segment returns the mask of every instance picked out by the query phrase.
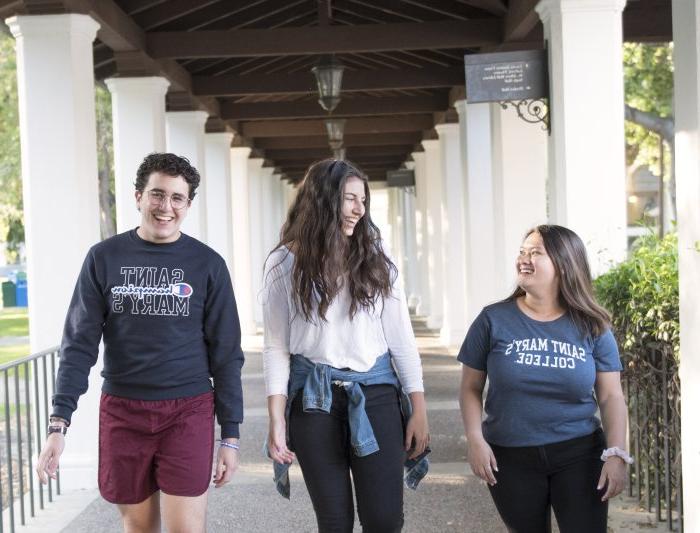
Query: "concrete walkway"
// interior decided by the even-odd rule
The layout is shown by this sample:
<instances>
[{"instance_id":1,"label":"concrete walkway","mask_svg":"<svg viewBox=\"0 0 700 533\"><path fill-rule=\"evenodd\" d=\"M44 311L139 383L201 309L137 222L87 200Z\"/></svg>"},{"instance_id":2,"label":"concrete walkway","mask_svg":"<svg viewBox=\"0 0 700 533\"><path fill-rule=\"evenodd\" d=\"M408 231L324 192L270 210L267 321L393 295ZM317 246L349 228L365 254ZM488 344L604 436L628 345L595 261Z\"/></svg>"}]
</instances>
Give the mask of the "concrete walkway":
<instances>
[{"instance_id":1,"label":"concrete walkway","mask_svg":"<svg viewBox=\"0 0 700 533\"><path fill-rule=\"evenodd\" d=\"M6 337L0 337L0 346L4 346L27 345L29 344L29 336L8 336Z\"/></svg>"},{"instance_id":2,"label":"concrete walkway","mask_svg":"<svg viewBox=\"0 0 700 533\"><path fill-rule=\"evenodd\" d=\"M501 533L505 530L497 515L486 487L470 473L466 460L465 445L459 413L457 398L461 369L453 356L437 345L437 339L425 338L419 340L423 360L432 439L431 472L416 492L405 490L405 533L450 532ZM242 431L242 466L234 481L222 489L211 489L208 514L208 531L214 533L236 530L244 533L263 532L316 532L312 507L299 470L295 466L292 472L292 498L290 502L277 495L271 480L272 475L270 463L263 458L260 451L267 429L266 404L258 337L247 339L247 358L244 370L244 392L246 400L246 416ZM60 531L71 533L118 533L122 531L116 508L100 499L94 491L62 495L50 510L30 527L17 530L26 533ZM633 503L618 500L611 511L611 532L654 531L647 515L635 511Z\"/></svg>"}]
</instances>

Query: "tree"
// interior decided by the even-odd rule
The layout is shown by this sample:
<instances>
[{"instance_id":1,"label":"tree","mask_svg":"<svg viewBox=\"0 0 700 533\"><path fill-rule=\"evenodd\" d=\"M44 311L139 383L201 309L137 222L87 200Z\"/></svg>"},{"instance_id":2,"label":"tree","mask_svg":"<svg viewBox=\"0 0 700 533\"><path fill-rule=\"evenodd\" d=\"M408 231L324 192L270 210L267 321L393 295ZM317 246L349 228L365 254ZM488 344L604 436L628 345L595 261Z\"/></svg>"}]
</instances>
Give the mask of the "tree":
<instances>
[{"instance_id":1,"label":"tree","mask_svg":"<svg viewBox=\"0 0 700 533\"><path fill-rule=\"evenodd\" d=\"M7 242L6 257L9 263L16 262L19 258L18 254L19 248L24 239L24 233L22 203L21 168L18 107L17 98L16 64L14 46L14 40L5 34L0 32L0 241Z\"/></svg>"},{"instance_id":2,"label":"tree","mask_svg":"<svg viewBox=\"0 0 700 533\"><path fill-rule=\"evenodd\" d=\"M95 90L96 98L95 106L96 110L97 138L98 166L101 236L104 239L116 234L116 218L114 185L112 120L111 103L111 96L107 88L102 83L98 83Z\"/></svg>"},{"instance_id":3,"label":"tree","mask_svg":"<svg viewBox=\"0 0 700 533\"><path fill-rule=\"evenodd\" d=\"M673 211L672 216L675 220L675 176L673 160L674 144L673 93L673 44L624 43L623 52L625 87L626 157L628 166L635 167L642 165L648 165L658 176L664 167L670 169L668 185ZM668 150L663 150L663 160L659 138L668 145Z\"/></svg>"}]
</instances>

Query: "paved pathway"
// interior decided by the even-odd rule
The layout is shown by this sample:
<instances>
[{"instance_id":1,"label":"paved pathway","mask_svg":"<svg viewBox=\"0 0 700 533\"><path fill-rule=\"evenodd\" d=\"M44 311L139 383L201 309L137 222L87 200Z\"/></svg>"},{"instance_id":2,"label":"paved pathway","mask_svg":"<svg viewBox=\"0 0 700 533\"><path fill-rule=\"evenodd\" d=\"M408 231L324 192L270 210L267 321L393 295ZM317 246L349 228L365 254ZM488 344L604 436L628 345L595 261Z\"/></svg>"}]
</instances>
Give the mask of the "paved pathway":
<instances>
[{"instance_id":1,"label":"paved pathway","mask_svg":"<svg viewBox=\"0 0 700 533\"><path fill-rule=\"evenodd\" d=\"M405 499L406 533L446 532L500 533L506 531L497 516L486 487L468 471L465 456L465 445L456 397L461 370L453 355L446 355L445 350L437 346L437 339L419 339L423 359L433 450L430 475L415 492L407 490ZM312 532L316 530L311 504L298 468L292 470L292 500L288 501L281 498L274 489L270 464L262 457L260 449L267 429L266 404L258 337L249 342L244 370L244 392L246 400L246 418L242 430L242 466L234 482L221 489L211 489L208 516L208 531L212 533L238 531L243 533ZM82 495L83 508L75 495L62 496L59 507L70 508L72 498L76 498L72 521L50 519L34 528L23 528L19 531L63 531L69 533L118 533L122 532L117 510L90 491ZM622 510L618 502L612 513L610 532L654 531L643 523L649 520L626 504L627 510Z\"/></svg>"},{"instance_id":2,"label":"paved pathway","mask_svg":"<svg viewBox=\"0 0 700 533\"><path fill-rule=\"evenodd\" d=\"M29 336L7 336L5 337L0 337L0 346L7 346L22 345L29 344Z\"/></svg>"}]
</instances>

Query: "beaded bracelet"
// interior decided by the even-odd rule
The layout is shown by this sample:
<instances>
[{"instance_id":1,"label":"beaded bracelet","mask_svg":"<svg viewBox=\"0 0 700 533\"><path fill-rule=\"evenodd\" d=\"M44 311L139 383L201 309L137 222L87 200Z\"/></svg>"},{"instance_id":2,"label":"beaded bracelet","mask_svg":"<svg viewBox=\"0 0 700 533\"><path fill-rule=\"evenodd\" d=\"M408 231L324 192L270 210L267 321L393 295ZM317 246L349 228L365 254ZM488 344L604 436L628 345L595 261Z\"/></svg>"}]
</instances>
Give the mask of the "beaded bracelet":
<instances>
[{"instance_id":1,"label":"beaded bracelet","mask_svg":"<svg viewBox=\"0 0 700 533\"><path fill-rule=\"evenodd\" d=\"M226 442L227 441L220 441L220 446L237 450L241 449L240 448L239 444Z\"/></svg>"}]
</instances>

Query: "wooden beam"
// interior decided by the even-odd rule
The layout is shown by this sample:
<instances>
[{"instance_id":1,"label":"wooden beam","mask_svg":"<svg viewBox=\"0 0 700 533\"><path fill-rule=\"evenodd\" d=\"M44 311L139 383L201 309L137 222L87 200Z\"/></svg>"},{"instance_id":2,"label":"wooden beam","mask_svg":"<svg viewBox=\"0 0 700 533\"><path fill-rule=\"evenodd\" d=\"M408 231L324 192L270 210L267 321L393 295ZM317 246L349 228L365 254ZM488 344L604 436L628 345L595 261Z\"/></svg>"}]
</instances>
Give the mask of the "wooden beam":
<instances>
[{"instance_id":1,"label":"wooden beam","mask_svg":"<svg viewBox=\"0 0 700 533\"><path fill-rule=\"evenodd\" d=\"M344 134L410 132L415 132L433 128L433 115L407 115L405 116L387 117L353 118L347 120ZM320 120L291 120L287 121L261 121L241 122L236 129L240 134L247 138L322 135L326 134L325 124Z\"/></svg>"},{"instance_id":2,"label":"wooden beam","mask_svg":"<svg viewBox=\"0 0 700 533\"><path fill-rule=\"evenodd\" d=\"M658 2L630 3L623 13L623 30L624 40L628 42L672 42L672 11L670 2L656 1ZM534 8L540 0L522 0L510 3L511 7L505 17L503 36L504 43L519 41L526 41L517 44L516 48L508 48L506 44L488 50L507 51L511 49L521 49L529 47L528 44L539 46L541 42L541 31L536 31L541 26L539 17Z\"/></svg>"},{"instance_id":3,"label":"wooden beam","mask_svg":"<svg viewBox=\"0 0 700 533\"><path fill-rule=\"evenodd\" d=\"M519 0L510 2L510 7L504 18L503 25L503 42L522 40L533 30L540 21L538 14L535 10L535 6L539 3L539 0Z\"/></svg>"},{"instance_id":4,"label":"wooden beam","mask_svg":"<svg viewBox=\"0 0 700 533\"><path fill-rule=\"evenodd\" d=\"M146 46L146 33L112 0L63 0L66 9L74 13L88 14L97 21L100 25L97 35L99 39L115 52L122 51L144 50Z\"/></svg>"},{"instance_id":5,"label":"wooden beam","mask_svg":"<svg viewBox=\"0 0 700 533\"><path fill-rule=\"evenodd\" d=\"M484 11L497 16L503 15L507 10L501 0L464 0L460 1L450 0L403 0L402 3L406 4L410 4L445 15L453 17L475 18L480 15L483 16ZM478 10L482 10L480 14Z\"/></svg>"},{"instance_id":6,"label":"wooden beam","mask_svg":"<svg viewBox=\"0 0 700 533\"><path fill-rule=\"evenodd\" d=\"M192 85L194 94L202 96L238 96L258 94L315 94L317 90L313 76L310 71L291 74L254 74L248 75L192 76ZM436 67L408 69L353 70L344 74L342 92L402 89L406 90L415 89L445 88L465 84L464 67L459 67Z\"/></svg>"},{"instance_id":7,"label":"wooden beam","mask_svg":"<svg viewBox=\"0 0 700 533\"><path fill-rule=\"evenodd\" d=\"M99 39L116 53L121 52L136 53L143 56L143 62L152 65L154 72L165 77L171 82L171 90L191 92L191 75L174 60L168 60L154 61L152 57L145 53L146 34L119 6L114 0L62 0L67 10L74 13L88 14L101 25L97 35ZM197 98L198 106L212 115L219 114L218 105L214 100L207 98Z\"/></svg>"},{"instance_id":8,"label":"wooden beam","mask_svg":"<svg viewBox=\"0 0 700 533\"><path fill-rule=\"evenodd\" d=\"M363 165L369 167L400 165L406 158L406 154L396 154L398 155L356 156L346 155L347 159L351 160L359 165ZM274 161L276 166L294 167L303 168L315 160L331 157L331 151L326 151L320 150L317 152L311 153L305 158L288 159L278 158L269 160Z\"/></svg>"},{"instance_id":9,"label":"wooden beam","mask_svg":"<svg viewBox=\"0 0 700 533\"><path fill-rule=\"evenodd\" d=\"M147 51L156 59L172 59L216 57L239 57L372 52L399 50L415 50L437 48L472 48L501 43L501 22L497 19L482 19L484 20L446 21L419 23L374 24L351 26L344 25L307 27L293 27L270 29L244 29L229 31L155 32L147 34Z\"/></svg>"},{"instance_id":10,"label":"wooden beam","mask_svg":"<svg viewBox=\"0 0 700 533\"><path fill-rule=\"evenodd\" d=\"M405 145L413 145L422 140L422 136L420 132L415 133L398 133L366 134L344 135L344 143L345 147L360 146ZM327 135L313 136L279 137L259 138L255 139L254 146L261 149L290 149L313 148L328 148L328 139Z\"/></svg>"},{"instance_id":11,"label":"wooden beam","mask_svg":"<svg viewBox=\"0 0 700 533\"><path fill-rule=\"evenodd\" d=\"M503 0L460 0L464 3L470 6L475 7L499 16L505 14L508 8L504 4ZM513 3L513 0L510 1Z\"/></svg>"},{"instance_id":12,"label":"wooden beam","mask_svg":"<svg viewBox=\"0 0 700 533\"><path fill-rule=\"evenodd\" d=\"M142 28L147 31L152 28L160 26L177 19L186 16L191 13L206 7L211 4L217 3L218 0L171 0L162 7L150 10L133 16L136 23Z\"/></svg>"},{"instance_id":13,"label":"wooden beam","mask_svg":"<svg viewBox=\"0 0 700 533\"><path fill-rule=\"evenodd\" d=\"M382 115L428 113L443 111L448 107L447 95L422 95L418 96L346 98L342 100L333 113L333 117L345 117L369 115ZM316 101L286 102L245 103L237 103L228 101L221 104L221 117L226 120L230 119L235 120L292 119L301 118L323 118L329 115Z\"/></svg>"},{"instance_id":14,"label":"wooden beam","mask_svg":"<svg viewBox=\"0 0 700 533\"><path fill-rule=\"evenodd\" d=\"M346 147L346 154L348 158L358 158L377 156L394 156L406 154L412 150L412 145L391 145L389 146L361 147ZM330 153L330 147L320 148L296 149L272 150L265 150L265 157L275 160L288 160L307 159L315 157L319 153L323 152Z\"/></svg>"},{"instance_id":15,"label":"wooden beam","mask_svg":"<svg viewBox=\"0 0 700 533\"><path fill-rule=\"evenodd\" d=\"M386 170L398 168L405 159L398 158L378 160L359 160L348 156L347 160L357 165L362 170L368 173L380 169ZM313 162L331 157L330 153L319 153L318 155L303 162L296 161L274 160L275 166L279 167L285 172L295 173L294 172L304 173Z\"/></svg>"},{"instance_id":16,"label":"wooden beam","mask_svg":"<svg viewBox=\"0 0 700 533\"><path fill-rule=\"evenodd\" d=\"M673 40L672 17L672 11L670 3L659 3L652 5L646 5L642 8L631 5L623 12L623 37L625 42L669 42Z\"/></svg>"},{"instance_id":17,"label":"wooden beam","mask_svg":"<svg viewBox=\"0 0 700 533\"><path fill-rule=\"evenodd\" d=\"M22 0L2 0L0 3L0 29L10 37L11 33L4 21L6 19L19 14L24 14L24 4Z\"/></svg>"},{"instance_id":18,"label":"wooden beam","mask_svg":"<svg viewBox=\"0 0 700 533\"><path fill-rule=\"evenodd\" d=\"M167 0L121 0L121 7L127 14L132 15L149 9L160 4L167 2Z\"/></svg>"}]
</instances>

